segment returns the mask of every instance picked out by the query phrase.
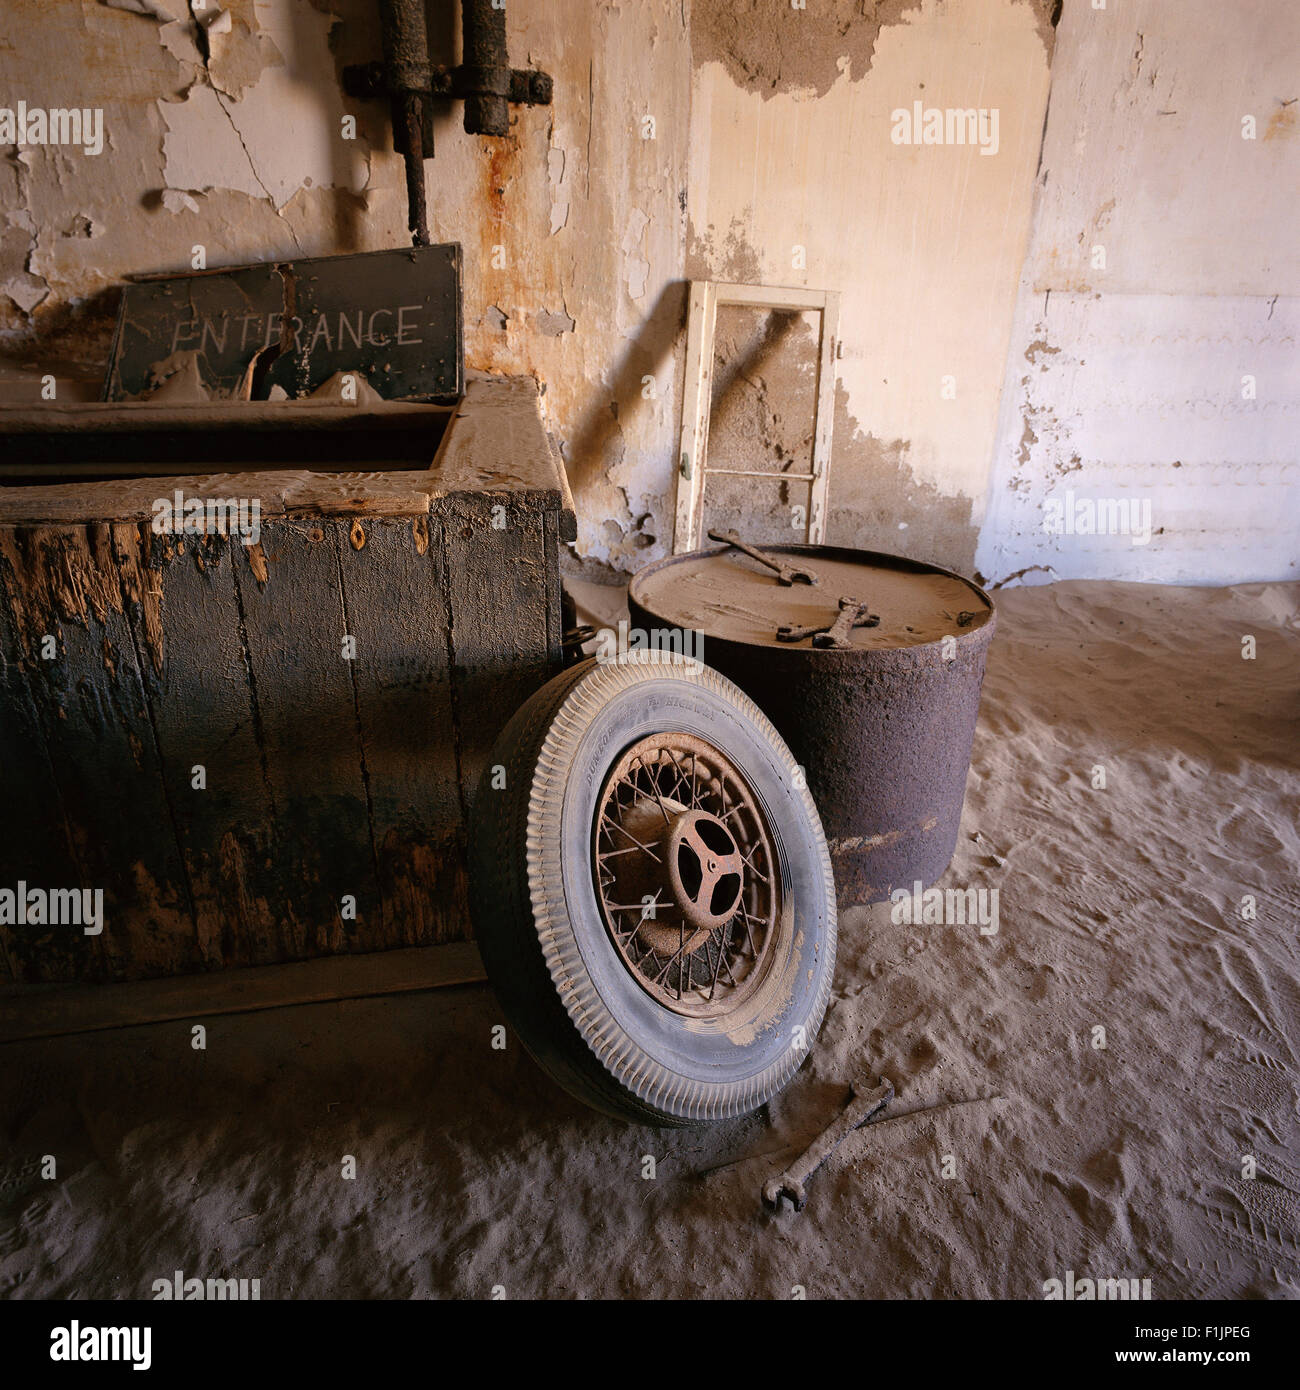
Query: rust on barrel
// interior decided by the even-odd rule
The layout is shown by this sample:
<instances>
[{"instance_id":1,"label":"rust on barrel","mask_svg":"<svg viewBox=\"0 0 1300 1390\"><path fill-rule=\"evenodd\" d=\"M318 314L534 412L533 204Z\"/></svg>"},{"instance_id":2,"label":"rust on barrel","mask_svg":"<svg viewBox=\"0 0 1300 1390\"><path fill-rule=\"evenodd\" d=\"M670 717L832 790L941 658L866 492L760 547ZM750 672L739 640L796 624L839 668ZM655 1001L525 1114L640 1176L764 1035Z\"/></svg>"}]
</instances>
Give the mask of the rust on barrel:
<instances>
[{"instance_id":1,"label":"rust on barrel","mask_svg":"<svg viewBox=\"0 0 1300 1390\"><path fill-rule=\"evenodd\" d=\"M632 581L628 600L633 624L649 630L680 626L704 633L703 660L739 685L771 719L804 770L829 842L840 906L886 900L895 887L931 884L944 873L955 849L988 646L997 623L992 602L978 586L951 571L890 555L824 546L764 545L767 554L818 573L820 585L782 587L776 572L729 548L678 555L643 569ZM871 610L870 626L835 625L849 597ZM843 645L821 645L832 630L844 634ZM806 633L798 642L788 640L791 629Z\"/></svg>"}]
</instances>

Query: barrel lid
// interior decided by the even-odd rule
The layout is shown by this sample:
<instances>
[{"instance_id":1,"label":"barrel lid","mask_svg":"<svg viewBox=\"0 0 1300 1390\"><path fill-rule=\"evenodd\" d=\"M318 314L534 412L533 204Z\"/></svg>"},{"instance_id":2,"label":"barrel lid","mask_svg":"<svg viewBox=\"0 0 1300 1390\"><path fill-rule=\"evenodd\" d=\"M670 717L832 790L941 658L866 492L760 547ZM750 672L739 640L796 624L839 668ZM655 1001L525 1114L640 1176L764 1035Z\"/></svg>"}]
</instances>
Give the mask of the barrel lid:
<instances>
[{"instance_id":1,"label":"barrel lid","mask_svg":"<svg viewBox=\"0 0 1300 1390\"><path fill-rule=\"evenodd\" d=\"M710 638L784 649L809 649L826 641L814 642L814 633L829 629L840 615L844 599L862 625L841 624L840 632L854 648L869 650L917 646L968 633L990 622L993 603L975 584L950 571L888 554L829 546L765 545L757 548L780 563L815 574L818 583L783 583L777 573L738 549L727 547L696 551L662 560L637 572L630 585L630 598L642 609L670 627L700 631ZM804 635L778 639L781 627L802 631Z\"/></svg>"}]
</instances>

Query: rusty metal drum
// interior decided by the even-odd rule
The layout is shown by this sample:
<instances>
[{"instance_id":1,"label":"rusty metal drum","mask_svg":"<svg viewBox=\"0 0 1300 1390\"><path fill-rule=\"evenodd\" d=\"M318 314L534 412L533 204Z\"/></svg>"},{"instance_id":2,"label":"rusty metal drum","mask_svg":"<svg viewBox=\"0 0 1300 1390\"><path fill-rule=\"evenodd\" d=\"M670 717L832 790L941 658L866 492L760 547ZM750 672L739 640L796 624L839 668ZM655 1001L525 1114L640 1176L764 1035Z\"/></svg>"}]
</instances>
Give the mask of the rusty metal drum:
<instances>
[{"instance_id":1,"label":"rusty metal drum","mask_svg":"<svg viewBox=\"0 0 1300 1390\"><path fill-rule=\"evenodd\" d=\"M898 887L928 886L943 874L955 850L988 647L997 622L992 600L975 584L952 571L887 554L826 546L774 545L755 551L728 534L729 545L671 557L638 571L628 591L631 621L649 643L668 629L697 634L688 649L742 688L770 718L803 768L829 842L840 906L883 901Z\"/></svg>"}]
</instances>

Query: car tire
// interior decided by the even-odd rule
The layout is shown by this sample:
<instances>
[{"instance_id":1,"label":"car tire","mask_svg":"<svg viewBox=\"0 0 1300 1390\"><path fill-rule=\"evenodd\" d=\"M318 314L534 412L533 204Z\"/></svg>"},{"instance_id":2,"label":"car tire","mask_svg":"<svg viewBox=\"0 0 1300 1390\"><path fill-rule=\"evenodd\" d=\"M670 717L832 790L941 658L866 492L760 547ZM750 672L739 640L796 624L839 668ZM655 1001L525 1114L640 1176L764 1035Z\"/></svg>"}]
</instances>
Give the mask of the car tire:
<instances>
[{"instance_id":1,"label":"car tire","mask_svg":"<svg viewBox=\"0 0 1300 1390\"><path fill-rule=\"evenodd\" d=\"M470 826L471 899L477 944L508 1020L531 1055L553 1079L585 1104L626 1121L664 1126L703 1125L744 1115L766 1103L789 1081L809 1050L824 1017L834 967L837 926L832 866L816 809L790 751L750 698L709 667L660 654L635 653L619 661L586 661L552 680L520 708L498 739L476 791Z\"/></svg>"}]
</instances>

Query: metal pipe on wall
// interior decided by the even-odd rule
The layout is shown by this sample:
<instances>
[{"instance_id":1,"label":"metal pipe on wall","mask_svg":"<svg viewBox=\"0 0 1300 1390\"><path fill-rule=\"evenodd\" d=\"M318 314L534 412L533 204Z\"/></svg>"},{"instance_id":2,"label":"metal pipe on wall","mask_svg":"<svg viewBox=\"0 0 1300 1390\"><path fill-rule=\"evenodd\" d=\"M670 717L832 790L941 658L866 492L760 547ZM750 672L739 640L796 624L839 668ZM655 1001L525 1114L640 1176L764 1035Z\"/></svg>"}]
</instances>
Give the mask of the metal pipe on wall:
<instances>
[{"instance_id":1,"label":"metal pipe on wall","mask_svg":"<svg viewBox=\"0 0 1300 1390\"><path fill-rule=\"evenodd\" d=\"M343 71L343 86L348 95L363 99L386 97L391 103L395 149L404 156L410 230L415 245L430 244L423 160L433 157L432 103L434 99L463 100L465 132L499 138L509 135L510 104L547 105L552 101L553 85L550 74L534 69L511 69L508 58L505 8L491 0L462 0L462 63L455 68L430 65L425 0L377 0L381 23L383 61L349 66Z\"/></svg>"},{"instance_id":2,"label":"metal pipe on wall","mask_svg":"<svg viewBox=\"0 0 1300 1390\"><path fill-rule=\"evenodd\" d=\"M432 139L426 141L426 111L432 80L423 0L379 0L385 85L391 100L394 131L405 162L408 222L414 245L429 245L424 159L433 155Z\"/></svg>"},{"instance_id":3,"label":"metal pipe on wall","mask_svg":"<svg viewBox=\"0 0 1300 1390\"><path fill-rule=\"evenodd\" d=\"M500 137L508 134L511 75L507 51L505 8L494 8L490 0L462 0L462 21L463 47L461 69L467 91L465 98L464 127L467 132Z\"/></svg>"}]
</instances>

